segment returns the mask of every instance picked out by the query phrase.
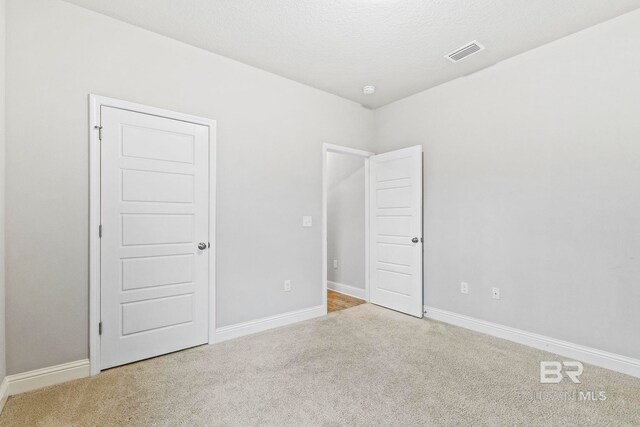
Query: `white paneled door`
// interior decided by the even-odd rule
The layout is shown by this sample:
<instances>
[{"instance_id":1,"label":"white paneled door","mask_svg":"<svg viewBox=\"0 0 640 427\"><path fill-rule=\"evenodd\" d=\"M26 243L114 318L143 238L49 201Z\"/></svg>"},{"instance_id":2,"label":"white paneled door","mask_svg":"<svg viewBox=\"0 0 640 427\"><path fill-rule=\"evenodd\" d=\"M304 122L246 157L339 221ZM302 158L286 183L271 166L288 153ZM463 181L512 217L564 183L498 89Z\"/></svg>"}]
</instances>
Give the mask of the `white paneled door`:
<instances>
[{"instance_id":1,"label":"white paneled door","mask_svg":"<svg viewBox=\"0 0 640 427\"><path fill-rule=\"evenodd\" d=\"M422 191L422 146L416 146L370 157L370 264L370 302L382 306L418 317L423 317L423 294Z\"/></svg>"},{"instance_id":2,"label":"white paneled door","mask_svg":"<svg viewBox=\"0 0 640 427\"><path fill-rule=\"evenodd\" d=\"M101 312L100 369L107 368L167 353L208 342L209 218L209 127L199 124L122 109L102 106L100 113L102 130L101 151L101 219L102 230L101 247L100 308Z\"/></svg>"}]
</instances>

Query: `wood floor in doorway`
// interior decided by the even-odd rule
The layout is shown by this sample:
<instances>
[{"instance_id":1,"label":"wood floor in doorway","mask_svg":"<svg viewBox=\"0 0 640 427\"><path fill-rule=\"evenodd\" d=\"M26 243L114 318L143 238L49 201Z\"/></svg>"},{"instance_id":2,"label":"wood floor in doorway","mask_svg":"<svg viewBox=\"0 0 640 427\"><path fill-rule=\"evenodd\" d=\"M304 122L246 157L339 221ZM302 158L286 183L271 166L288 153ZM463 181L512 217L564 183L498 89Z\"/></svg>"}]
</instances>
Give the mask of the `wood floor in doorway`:
<instances>
[{"instance_id":1,"label":"wood floor in doorway","mask_svg":"<svg viewBox=\"0 0 640 427\"><path fill-rule=\"evenodd\" d=\"M332 290L327 290L327 308L328 312L332 312L346 309L357 306L366 302L366 301L340 293L336 292Z\"/></svg>"}]
</instances>

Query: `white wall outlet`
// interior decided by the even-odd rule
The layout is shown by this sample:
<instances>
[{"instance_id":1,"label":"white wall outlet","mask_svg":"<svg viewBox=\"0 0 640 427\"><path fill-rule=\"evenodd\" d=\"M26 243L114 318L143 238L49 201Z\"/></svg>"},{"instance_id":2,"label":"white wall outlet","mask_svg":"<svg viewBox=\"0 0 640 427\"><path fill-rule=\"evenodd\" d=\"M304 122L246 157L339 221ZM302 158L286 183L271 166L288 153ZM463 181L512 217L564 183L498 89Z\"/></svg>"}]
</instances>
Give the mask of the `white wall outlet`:
<instances>
[{"instance_id":1,"label":"white wall outlet","mask_svg":"<svg viewBox=\"0 0 640 427\"><path fill-rule=\"evenodd\" d=\"M500 299L500 289L496 287L493 287L492 290L492 298L498 300Z\"/></svg>"},{"instance_id":2,"label":"white wall outlet","mask_svg":"<svg viewBox=\"0 0 640 427\"><path fill-rule=\"evenodd\" d=\"M469 292L469 286L467 282L461 282L460 285L460 292L463 294L468 294Z\"/></svg>"},{"instance_id":3,"label":"white wall outlet","mask_svg":"<svg viewBox=\"0 0 640 427\"><path fill-rule=\"evenodd\" d=\"M333 260L333 267L334 269L338 269L338 260Z\"/></svg>"},{"instance_id":4,"label":"white wall outlet","mask_svg":"<svg viewBox=\"0 0 640 427\"><path fill-rule=\"evenodd\" d=\"M312 217L310 216L303 216L302 226L305 227L312 227Z\"/></svg>"},{"instance_id":5,"label":"white wall outlet","mask_svg":"<svg viewBox=\"0 0 640 427\"><path fill-rule=\"evenodd\" d=\"M291 290L291 280L285 280L284 283L283 290L286 292L290 292Z\"/></svg>"}]
</instances>

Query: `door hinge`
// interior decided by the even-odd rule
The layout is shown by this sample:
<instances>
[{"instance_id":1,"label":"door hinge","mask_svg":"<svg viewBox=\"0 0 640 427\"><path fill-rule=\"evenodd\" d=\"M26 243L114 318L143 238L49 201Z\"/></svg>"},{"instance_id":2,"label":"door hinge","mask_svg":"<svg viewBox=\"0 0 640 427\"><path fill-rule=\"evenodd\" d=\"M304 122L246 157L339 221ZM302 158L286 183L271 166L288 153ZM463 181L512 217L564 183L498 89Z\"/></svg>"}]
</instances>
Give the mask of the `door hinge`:
<instances>
[{"instance_id":1,"label":"door hinge","mask_svg":"<svg viewBox=\"0 0 640 427\"><path fill-rule=\"evenodd\" d=\"M102 225L99 225L99 238L103 237L102 236Z\"/></svg>"},{"instance_id":2,"label":"door hinge","mask_svg":"<svg viewBox=\"0 0 640 427\"><path fill-rule=\"evenodd\" d=\"M99 329L98 327L99 331L99 335L102 335L102 322L99 322Z\"/></svg>"},{"instance_id":3,"label":"door hinge","mask_svg":"<svg viewBox=\"0 0 640 427\"><path fill-rule=\"evenodd\" d=\"M102 131L103 127L98 125L94 126L94 128L98 130L98 134L100 142L102 139Z\"/></svg>"}]
</instances>

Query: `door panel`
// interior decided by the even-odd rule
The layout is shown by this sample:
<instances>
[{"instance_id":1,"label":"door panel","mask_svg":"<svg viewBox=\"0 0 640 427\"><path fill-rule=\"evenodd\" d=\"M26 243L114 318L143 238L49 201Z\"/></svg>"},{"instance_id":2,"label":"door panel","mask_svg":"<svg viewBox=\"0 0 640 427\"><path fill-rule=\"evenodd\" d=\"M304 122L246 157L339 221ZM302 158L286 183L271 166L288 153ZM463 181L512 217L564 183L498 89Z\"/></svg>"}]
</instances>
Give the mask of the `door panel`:
<instances>
[{"instance_id":1,"label":"door panel","mask_svg":"<svg viewBox=\"0 0 640 427\"><path fill-rule=\"evenodd\" d=\"M101 110L102 139L101 145L101 220L103 233L101 241L101 365L102 369L206 343L208 339L208 250L198 250L198 242L209 242L209 136L207 127L169 118L103 106Z\"/></svg>"},{"instance_id":2,"label":"door panel","mask_svg":"<svg viewBox=\"0 0 640 427\"><path fill-rule=\"evenodd\" d=\"M193 241L194 217L190 214L164 214L157 213L153 214L121 214L122 226L122 246L135 245L150 245L154 244L165 245L179 243L188 243Z\"/></svg>"},{"instance_id":3,"label":"door panel","mask_svg":"<svg viewBox=\"0 0 640 427\"><path fill-rule=\"evenodd\" d=\"M194 162L194 136L189 134L185 134L158 129L141 127L130 124L123 124L122 128L123 138L122 155L128 157L136 157L146 159L151 159L193 164Z\"/></svg>"},{"instance_id":4,"label":"door panel","mask_svg":"<svg viewBox=\"0 0 640 427\"><path fill-rule=\"evenodd\" d=\"M123 336L170 326L179 325L185 323L193 322L193 293L152 299L149 299L122 304L122 332Z\"/></svg>"},{"instance_id":5,"label":"door panel","mask_svg":"<svg viewBox=\"0 0 640 427\"><path fill-rule=\"evenodd\" d=\"M422 147L416 146L370 157L370 213L372 217L370 223L370 280L371 284L370 302L418 317L423 317L423 286L422 273L423 269L422 240ZM412 242L415 237L418 241Z\"/></svg>"},{"instance_id":6,"label":"door panel","mask_svg":"<svg viewBox=\"0 0 640 427\"><path fill-rule=\"evenodd\" d=\"M122 260L122 268L123 276L122 278L123 290L131 290L157 286L161 286L192 282L194 277L194 254L185 255L163 256L132 258Z\"/></svg>"},{"instance_id":7,"label":"door panel","mask_svg":"<svg viewBox=\"0 0 640 427\"><path fill-rule=\"evenodd\" d=\"M155 202L178 203L192 203L194 196L194 175L132 170L123 170L122 175L123 197L123 201Z\"/></svg>"}]
</instances>

